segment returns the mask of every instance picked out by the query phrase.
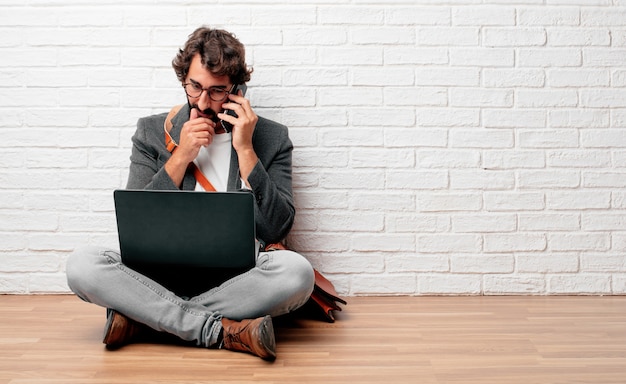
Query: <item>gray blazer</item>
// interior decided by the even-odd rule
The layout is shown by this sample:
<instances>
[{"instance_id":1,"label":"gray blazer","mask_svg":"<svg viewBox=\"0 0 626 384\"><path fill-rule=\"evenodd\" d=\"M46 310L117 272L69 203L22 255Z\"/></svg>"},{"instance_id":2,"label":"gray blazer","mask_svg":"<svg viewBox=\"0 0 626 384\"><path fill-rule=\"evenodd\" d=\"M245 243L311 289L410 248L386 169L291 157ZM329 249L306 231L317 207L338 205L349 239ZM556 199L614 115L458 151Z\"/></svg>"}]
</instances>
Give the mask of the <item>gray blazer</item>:
<instances>
[{"instance_id":1,"label":"gray blazer","mask_svg":"<svg viewBox=\"0 0 626 384\"><path fill-rule=\"evenodd\" d=\"M259 117L253 136L253 146L259 160L248 178L256 203L255 212L257 237L267 244L280 241L287 235L293 224L295 213L292 192L292 154L293 146L288 134L287 127L267 119ZM133 144L127 189L176 190L178 189L164 169L164 165L171 155L165 145L164 121L168 113L164 113L138 119L137 129L132 138ZM234 191L241 189L241 183L237 156L233 147L232 151L227 190ZM172 120L173 127L170 132L173 139L178 143L183 124L189 119L190 107L185 104ZM182 184L182 190L194 190L196 182L192 172L188 170Z\"/></svg>"}]
</instances>

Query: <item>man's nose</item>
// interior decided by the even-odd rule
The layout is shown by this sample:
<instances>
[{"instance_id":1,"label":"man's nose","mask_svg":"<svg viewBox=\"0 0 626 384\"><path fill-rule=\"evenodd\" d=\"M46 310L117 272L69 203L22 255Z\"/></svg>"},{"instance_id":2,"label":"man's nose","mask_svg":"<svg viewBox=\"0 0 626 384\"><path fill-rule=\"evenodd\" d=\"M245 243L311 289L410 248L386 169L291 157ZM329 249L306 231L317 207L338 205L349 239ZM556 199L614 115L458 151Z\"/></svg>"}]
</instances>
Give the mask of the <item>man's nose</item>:
<instances>
[{"instance_id":1,"label":"man's nose","mask_svg":"<svg viewBox=\"0 0 626 384\"><path fill-rule=\"evenodd\" d=\"M210 107L210 103L209 92L208 90L203 90L198 100L197 104L200 110L204 110Z\"/></svg>"}]
</instances>

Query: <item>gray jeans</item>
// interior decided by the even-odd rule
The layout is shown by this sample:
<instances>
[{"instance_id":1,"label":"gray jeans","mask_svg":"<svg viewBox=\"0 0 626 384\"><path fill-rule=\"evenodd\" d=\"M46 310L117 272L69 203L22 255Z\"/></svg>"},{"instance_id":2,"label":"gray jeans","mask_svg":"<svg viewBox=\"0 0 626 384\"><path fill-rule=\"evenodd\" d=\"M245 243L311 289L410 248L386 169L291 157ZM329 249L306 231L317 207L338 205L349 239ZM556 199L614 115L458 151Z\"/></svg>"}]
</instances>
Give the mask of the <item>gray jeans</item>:
<instances>
[{"instance_id":1,"label":"gray jeans","mask_svg":"<svg viewBox=\"0 0 626 384\"><path fill-rule=\"evenodd\" d=\"M210 347L215 345L221 330L221 317L237 320L260 317L265 315L278 316L292 311L303 305L309 298L314 286L314 273L311 265L303 256L291 251L261 252L257 258L255 267L200 295L190 298L180 297L153 280L131 269L122 263L120 254L116 250L94 247L79 248L68 258L66 270L69 288L82 300L115 310L158 331L170 333L186 341L195 341L198 346Z\"/></svg>"}]
</instances>

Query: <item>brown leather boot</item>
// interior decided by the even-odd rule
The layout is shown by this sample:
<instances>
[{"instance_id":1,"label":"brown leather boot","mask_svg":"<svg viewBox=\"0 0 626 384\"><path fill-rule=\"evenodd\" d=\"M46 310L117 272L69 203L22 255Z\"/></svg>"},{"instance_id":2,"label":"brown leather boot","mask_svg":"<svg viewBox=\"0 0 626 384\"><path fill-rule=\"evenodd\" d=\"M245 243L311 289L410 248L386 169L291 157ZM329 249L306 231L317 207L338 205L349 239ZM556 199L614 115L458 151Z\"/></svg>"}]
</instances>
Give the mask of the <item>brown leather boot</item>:
<instances>
[{"instance_id":1,"label":"brown leather boot","mask_svg":"<svg viewBox=\"0 0 626 384\"><path fill-rule=\"evenodd\" d=\"M223 333L223 348L230 350L250 353L259 357L265 360L274 360L276 356L275 348L276 349L274 332L271 315L254 319L247 319L240 321L236 321L224 318L222 319Z\"/></svg>"},{"instance_id":2,"label":"brown leather boot","mask_svg":"<svg viewBox=\"0 0 626 384\"><path fill-rule=\"evenodd\" d=\"M131 319L116 311L108 309L107 320L105 327L103 342L108 349L116 349L132 342L132 341L147 327Z\"/></svg>"}]
</instances>

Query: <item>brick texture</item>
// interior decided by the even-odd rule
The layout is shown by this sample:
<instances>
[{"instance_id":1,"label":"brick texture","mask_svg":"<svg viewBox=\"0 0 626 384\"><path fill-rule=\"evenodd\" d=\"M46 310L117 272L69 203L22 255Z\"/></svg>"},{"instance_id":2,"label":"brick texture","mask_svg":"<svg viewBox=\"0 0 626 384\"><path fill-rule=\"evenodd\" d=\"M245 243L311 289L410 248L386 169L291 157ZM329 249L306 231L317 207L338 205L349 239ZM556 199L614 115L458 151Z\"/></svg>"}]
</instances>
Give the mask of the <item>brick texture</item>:
<instances>
[{"instance_id":1,"label":"brick texture","mask_svg":"<svg viewBox=\"0 0 626 384\"><path fill-rule=\"evenodd\" d=\"M288 243L324 272L344 295L519 294L626 294L626 2L619 0L520 0L515 2L470 0L377 2L368 0L312 1L274 1L226 2L113 0L95 4L74 0L28 2L5 0L0 4L0 125L4 151L0 159L0 293L35 293L68 292L64 274L66 257L79 245L118 246L111 191L126 184L131 137L138 117L165 111L185 100L169 62L194 27L204 24L231 30L246 44L248 61L255 68L248 95L258 114L288 124L294 144L294 186L298 215Z\"/></svg>"}]
</instances>

